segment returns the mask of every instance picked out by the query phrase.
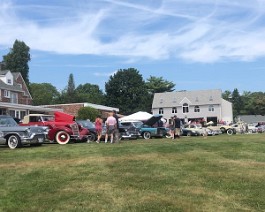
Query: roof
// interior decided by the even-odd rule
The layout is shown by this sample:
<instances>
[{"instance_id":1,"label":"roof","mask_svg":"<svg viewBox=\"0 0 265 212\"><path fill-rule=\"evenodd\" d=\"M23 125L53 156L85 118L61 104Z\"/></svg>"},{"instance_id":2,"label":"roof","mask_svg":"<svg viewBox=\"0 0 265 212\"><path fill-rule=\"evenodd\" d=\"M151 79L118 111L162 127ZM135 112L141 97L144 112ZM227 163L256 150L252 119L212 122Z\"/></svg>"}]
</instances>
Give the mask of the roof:
<instances>
[{"instance_id":1,"label":"roof","mask_svg":"<svg viewBox=\"0 0 265 212\"><path fill-rule=\"evenodd\" d=\"M21 85L16 82L14 79L13 84L13 85L6 84L6 83L1 80L0 81L0 88L3 89L9 90L12 91L21 92L25 94L23 95L25 95L32 99L32 98L28 90L27 85L26 88L26 90L22 89ZM20 72L12 72L9 70L1 70L0 72L0 76L1 75L5 76L9 71L13 76L13 78L17 80L17 79L20 75L23 81L25 80L23 78ZM25 84L26 85L26 83L24 82Z\"/></svg>"},{"instance_id":2,"label":"roof","mask_svg":"<svg viewBox=\"0 0 265 212\"><path fill-rule=\"evenodd\" d=\"M47 112L62 111L61 109L55 108L45 108L40 106L36 106L20 104L8 103L4 102L0 102L0 107L8 108L21 109L33 111Z\"/></svg>"},{"instance_id":3,"label":"roof","mask_svg":"<svg viewBox=\"0 0 265 212\"><path fill-rule=\"evenodd\" d=\"M241 121L248 123L252 123L265 122L265 116L261 115L241 115L237 117L239 118L238 119Z\"/></svg>"},{"instance_id":4,"label":"roof","mask_svg":"<svg viewBox=\"0 0 265 212\"><path fill-rule=\"evenodd\" d=\"M179 91L160 93L155 93L153 101L152 108L167 107L177 106L181 106L185 103L187 103L190 105L202 105L217 104L221 104L222 96L222 92L219 88L214 90L207 90L187 91Z\"/></svg>"}]
</instances>

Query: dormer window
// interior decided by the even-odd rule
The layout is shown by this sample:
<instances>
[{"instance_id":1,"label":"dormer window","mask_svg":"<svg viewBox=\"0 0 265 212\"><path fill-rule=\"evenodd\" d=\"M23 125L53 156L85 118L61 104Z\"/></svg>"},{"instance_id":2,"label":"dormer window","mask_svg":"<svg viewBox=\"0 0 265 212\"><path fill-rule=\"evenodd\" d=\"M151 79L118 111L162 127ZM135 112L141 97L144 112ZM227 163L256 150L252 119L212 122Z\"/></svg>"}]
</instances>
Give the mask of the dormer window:
<instances>
[{"instance_id":1,"label":"dormer window","mask_svg":"<svg viewBox=\"0 0 265 212\"><path fill-rule=\"evenodd\" d=\"M211 96L210 95L209 101L213 101L213 97Z\"/></svg>"},{"instance_id":2,"label":"dormer window","mask_svg":"<svg viewBox=\"0 0 265 212\"><path fill-rule=\"evenodd\" d=\"M8 84L12 84L12 80L10 79L8 79L7 82Z\"/></svg>"},{"instance_id":3,"label":"dormer window","mask_svg":"<svg viewBox=\"0 0 265 212\"><path fill-rule=\"evenodd\" d=\"M160 102L161 103L163 103L163 99L161 97Z\"/></svg>"}]
</instances>

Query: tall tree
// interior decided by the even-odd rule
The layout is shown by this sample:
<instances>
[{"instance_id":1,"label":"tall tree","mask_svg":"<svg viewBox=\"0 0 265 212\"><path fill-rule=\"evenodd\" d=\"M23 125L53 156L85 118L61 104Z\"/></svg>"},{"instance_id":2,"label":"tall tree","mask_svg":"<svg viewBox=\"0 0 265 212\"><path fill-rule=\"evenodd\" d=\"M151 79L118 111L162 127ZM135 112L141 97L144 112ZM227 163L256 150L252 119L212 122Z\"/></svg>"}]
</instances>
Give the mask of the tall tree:
<instances>
[{"instance_id":1,"label":"tall tree","mask_svg":"<svg viewBox=\"0 0 265 212\"><path fill-rule=\"evenodd\" d=\"M104 104L105 102L105 98L104 93L100 89L98 85L94 85L89 83L87 83L82 85L82 84L77 87L75 91L76 91L77 99L78 102L87 102L97 104Z\"/></svg>"},{"instance_id":2,"label":"tall tree","mask_svg":"<svg viewBox=\"0 0 265 212\"><path fill-rule=\"evenodd\" d=\"M76 98L75 94L76 94L75 90L75 86L74 77L72 73L69 75L68 84L66 90L66 103L72 103L76 102Z\"/></svg>"},{"instance_id":3,"label":"tall tree","mask_svg":"<svg viewBox=\"0 0 265 212\"><path fill-rule=\"evenodd\" d=\"M30 60L30 53L29 55L30 48L22 41L20 41L16 40L13 45L13 48L11 48L9 53L7 55L3 56L3 61L5 65L5 68L10 70L12 72L20 72L27 85L29 85L29 68L28 63Z\"/></svg>"},{"instance_id":4,"label":"tall tree","mask_svg":"<svg viewBox=\"0 0 265 212\"><path fill-rule=\"evenodd\" d=\"M110 106L117 107L119 108L121 113L126 114L130 114L142 110L147 110L147 103L146 99L148 98L148 94L146 86L144 81L138 70L133 68L127 69L121 69L117 71L114 75L110 77L109 81L105 83L106 100L106 104Z\"/></svg>"},{"instance_id":5,"label":"tall tree","mask_svg":"<svg viewBox=\"0 0 265 212\"><path fill-rule=\"evenodd\" d=\"M232 99L233 107L233 111L234 117L236 117L241 114L240 111L241 113L242 105L242 99L239 93L238 89L234 89L232 93Z\"/></svg>"},{"instance_id":6,"label":"tall tree","mask_svg":"<svg viewBox=\"0 0 265 212\"><path fill-rule=\"evenodd\" d=\"M33 100L33 104L36 105L45 105L56 104L60 95L60 94L54 86L49 83L40 83L42 84L34 83L30 83L29 88L30 89Z\"/></svg>"},{"instance_id":7,"label":"tall tree","mask_svg":"<svg viewBox=\"0 0 265 212\"><path fill-rule=\"evenodd\" d=\"M147 100L149 106L148 111L151 111L152 103L154 96L155 93L171 92L174 90L175 84L172 82L165 80L161 77L150 76L146 81L146 83L145 83L149 96Z\"/></svg>"},{"instance_id":8,"label":"tall tree","mask_svg":"<svg viewBox=\"0 0 265 212\"><path fill-rule=\"evenodd\" d=\"M174 91L175 84L172 82L165 80L161 77L150 76L146 81L146 85L148 92L152 94L157 93L170 92Z\"/></svg>"}]
</instances>

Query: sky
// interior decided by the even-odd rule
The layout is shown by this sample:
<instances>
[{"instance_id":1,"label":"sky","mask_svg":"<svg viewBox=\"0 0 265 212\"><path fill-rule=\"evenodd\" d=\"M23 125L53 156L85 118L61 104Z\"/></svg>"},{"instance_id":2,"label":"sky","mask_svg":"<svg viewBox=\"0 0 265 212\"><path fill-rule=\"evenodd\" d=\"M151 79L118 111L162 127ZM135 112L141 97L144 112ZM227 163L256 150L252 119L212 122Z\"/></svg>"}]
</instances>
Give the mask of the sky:
<instances>
[{"instance_id":1,"label":"sky","mask_svg":"<svg viewBox=\"0 0 265 212\"><path fill-rule=\"evenodd\" d=\"M160 77L175 84L175 90L196 90L217 89L233 91L236 87L240 93L247 91L253 92L260 91L265 92L265 0L0 0L0 58L10 52L15 40L23 41L30 48L31 60L29 64L29 80L33 83L50 83L60 91L67 87L69 75L73 73L75 86L86 83L97 84L104 92L105 84L117 70L132 68L137 69L145 81L151 76Z\"/></svg>"}]
</instances>

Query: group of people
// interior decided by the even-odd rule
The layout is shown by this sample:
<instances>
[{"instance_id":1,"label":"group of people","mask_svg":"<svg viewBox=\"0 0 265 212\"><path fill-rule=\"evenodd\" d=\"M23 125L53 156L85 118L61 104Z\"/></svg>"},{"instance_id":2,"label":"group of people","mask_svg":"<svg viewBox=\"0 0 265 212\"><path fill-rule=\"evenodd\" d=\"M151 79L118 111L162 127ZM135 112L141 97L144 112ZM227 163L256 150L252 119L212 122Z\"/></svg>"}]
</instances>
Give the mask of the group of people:
<instances>
[{"instance_id":1,"label":"group of people","mask_svg":"<svg viewBox=\"0 0 265 212\"><path fill-rule=\"evenodd\" d=\"M114 109L113 112L109 113L109 115L105 122L106 128L105 143L109 142L108 141L109 136L110 138L110 143L118 142L119 140L119 125L117 113ZM95 120L95 127L97 134L97 143L101 143L100 142L102 135L103 125L103 121L100 116L96 116L98 117Z\"/></svg>"},{"instance_id":2,"label":"group of people","mask_svg":"<svg viewBox=\"0 0 265 212\"><path fill-rule=\"evenodd\" d=\"M181 120L175 115L169 120L170 136L173 139L180 138L181 128Z\"/></svg>"}]
</instances>

